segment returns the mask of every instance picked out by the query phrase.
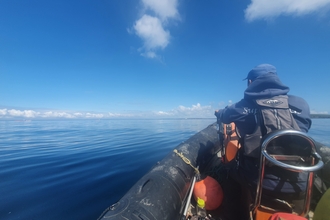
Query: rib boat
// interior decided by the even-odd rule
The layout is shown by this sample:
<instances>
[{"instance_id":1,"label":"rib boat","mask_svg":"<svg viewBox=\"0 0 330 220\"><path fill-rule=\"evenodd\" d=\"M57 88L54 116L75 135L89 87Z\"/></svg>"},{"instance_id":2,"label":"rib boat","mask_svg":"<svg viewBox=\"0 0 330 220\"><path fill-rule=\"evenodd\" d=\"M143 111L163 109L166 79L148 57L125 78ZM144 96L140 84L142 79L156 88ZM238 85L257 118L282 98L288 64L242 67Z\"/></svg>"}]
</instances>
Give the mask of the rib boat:
<instances>
[{"instance_id":1,"label":"rib boat","mask_svg":"<svg viewBox=\"0 0 330 220\"><path fill-rule=\"evenodd\" d=\"M200 219L229 220L242 218L239 204L242 197L239 190L239 184L229 177L230 163L226 163L230 149L226 149L223 144L223 133L217 123L213 123L173 149L167 156L153 166L150 171L139 180L133 186L120 200L106 209L99 218L103 220L121 219L138 220L154 220L167 219L171 220ZM327 210L318 207L330 207L329 199L324 199L326 193L330 195L328 188L330 184L330 148L316 142L306 134L298 131L288 130L282 130L272 133L265 138L260 149L261 153L260 164L260 174L256 188L254 201L251 205L249 219L260 220L276 219L278 213L296 216L292 219L312 219L314 214L315 220L317 215L322 216ZM285 201L277 199L284 204L282 209L264 204L262 188L264 169L267 163L295 172L308 172L308 181L304 201L304 209L302 213L295 213ZM292 142L311 147L302 155L272 154L268 147L282 138L289 138ZM216 184L210 185L204 180L208 178ZM203 189L199 192L195 192L199 183ZM204 196L203 201L204 206L199 203L199 198ZM289 161L305 161L298 164ZM319 190L320 186L324 188L323 192ZM321 209L318 214L313 211ZM203 216L198 216L202 210ZM215 206L210 208L212 202ZM198 193L203 195L197 196Z\"/></svg>"}]
</instances>

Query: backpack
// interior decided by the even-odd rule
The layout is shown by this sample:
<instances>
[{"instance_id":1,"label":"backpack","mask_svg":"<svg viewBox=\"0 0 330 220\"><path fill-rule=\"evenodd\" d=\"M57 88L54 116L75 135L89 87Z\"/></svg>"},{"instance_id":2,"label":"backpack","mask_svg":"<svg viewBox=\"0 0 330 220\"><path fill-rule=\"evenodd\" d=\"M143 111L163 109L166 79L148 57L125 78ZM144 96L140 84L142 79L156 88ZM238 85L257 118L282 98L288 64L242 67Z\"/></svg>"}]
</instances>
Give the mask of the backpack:
<instances>
[{"instance_id":1,"label":"backpack","mask_svg":"<svg viewBox=\"0 0 330 220\"><path fill-rule=\"evenodd\" d=\"M283 129L289 129L300 130L300 129L292 115L289 108L288 99L288 95L281 95L268 98L255 100L256 108L255 114L256 126L255 131L251 134L246 134L243 138L243 155L254 158L260 158L260 147L263 136L264 136L272 131Z\"/></svg>"}]
</instances>

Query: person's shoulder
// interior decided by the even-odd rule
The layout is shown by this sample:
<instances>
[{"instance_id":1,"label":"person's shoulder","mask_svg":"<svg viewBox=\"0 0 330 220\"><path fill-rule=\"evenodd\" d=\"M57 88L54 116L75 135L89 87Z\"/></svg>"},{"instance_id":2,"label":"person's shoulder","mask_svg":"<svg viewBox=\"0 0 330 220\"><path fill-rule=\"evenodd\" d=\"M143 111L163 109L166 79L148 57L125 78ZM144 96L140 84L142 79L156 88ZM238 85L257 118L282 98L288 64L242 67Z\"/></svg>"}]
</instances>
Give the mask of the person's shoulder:
<instances>
[{"instance_id":1,"label":"person's shoulder","mask_svg":"<svg viewBox=\"0 0 330 220\"><path fill-rule=\"evenodd\" d=\"M288 100L290 108L296 108L302 110L309 110L309 106L306 100L301 97L293 95L288 95Z\"/></svg>"},{"instance_id":2,"label":"person's shoulder","mask_svg":"<svg viewBox=\"0 0 330 220\"><path fill-rule=\"evenodd\" d=\"M310 112L309 106L305 99L304 99L301 97L293 95L288 95L289 99L289 106L292 111L292 113L294 113L296 112L300 114L307 115L309 116Z\"/></svg>"},{"instance_id":3,"label":"person's shoulder","mask_svg":"<svg viewBox=\"0 0 330 220\"><path fill-rule=\"evenodd\" d=\"M288 94L289 103L290 102L296 103L294 102L299 103L306 103L307 105L307 101L301 97L294 95Z\"/></svg>"}]
</instances>

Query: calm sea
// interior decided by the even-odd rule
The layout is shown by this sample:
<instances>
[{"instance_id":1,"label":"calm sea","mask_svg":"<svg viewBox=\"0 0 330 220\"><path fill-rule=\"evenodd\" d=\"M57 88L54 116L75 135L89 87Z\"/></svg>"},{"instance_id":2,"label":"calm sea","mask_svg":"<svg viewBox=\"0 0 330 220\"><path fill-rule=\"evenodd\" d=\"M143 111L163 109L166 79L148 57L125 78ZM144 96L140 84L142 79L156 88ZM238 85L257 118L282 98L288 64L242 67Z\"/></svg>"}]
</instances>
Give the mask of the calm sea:
<instances>
[{"instance_id":1,"label":"calm sea","mask_svg":"<svg viewBox=\"0 0 330 220\"><path fill-rule=\"evenodd\" d=\"M215 121L215 119L174 119L172 120L96 120L38 121L0 121L0 219L97 219L106 208L120 199L129 188L157 162L183 141ZM316 140L330 147L330 119L314 119L310 135Z\"/></svg>"}]
</instances>

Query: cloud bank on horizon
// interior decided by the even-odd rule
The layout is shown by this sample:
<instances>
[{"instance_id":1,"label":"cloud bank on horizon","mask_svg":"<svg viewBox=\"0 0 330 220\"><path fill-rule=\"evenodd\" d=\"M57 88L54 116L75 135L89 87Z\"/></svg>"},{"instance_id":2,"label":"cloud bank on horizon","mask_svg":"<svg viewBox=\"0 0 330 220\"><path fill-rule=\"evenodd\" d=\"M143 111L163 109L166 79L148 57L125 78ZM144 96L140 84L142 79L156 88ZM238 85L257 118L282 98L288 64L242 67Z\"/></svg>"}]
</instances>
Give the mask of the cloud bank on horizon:
<instances>
[{"instance_id":1,"label":"cloud bank on horizon","mask_svg":"<svg viewBox=\"0 0 330 220\"><path fill-rule=\"evenodd\" d=\"M171 35L169 29L173 21L180 20L180 15L178 9L178 0L164 0L160 1L152 0L141 0L143 14L139 19L135 21L133 28L136 35L141 38L144 44L142 48L138 49L141 51L141 55L150 58L159 58L157 51L165 49L170 43ZM293 16L302 16L308 14L319 12L327 12L330 8L330 0L273 0L251 0L251 2L244 11L245 18L249 23L259 19L270 20L282 15Z\"/></svg>"},{"instance_id":2,"label":"cloud bank on horizon","mask_svg":"<svg viewBox=\"0 0 330 220\"><path fill-rule=\"evenodd\" d=\"M38 110L28 110L8 109L6 108L0 109L0 119L102 119L125 118L210 118L214 117L214 108L210 105L203 106L199 103L190 107L180 106L172 110L168 111L143 112L125 113L110 113L112 112L104 113L76 112L49 110L42 111Z\"/></svg>"}]
</instances>

